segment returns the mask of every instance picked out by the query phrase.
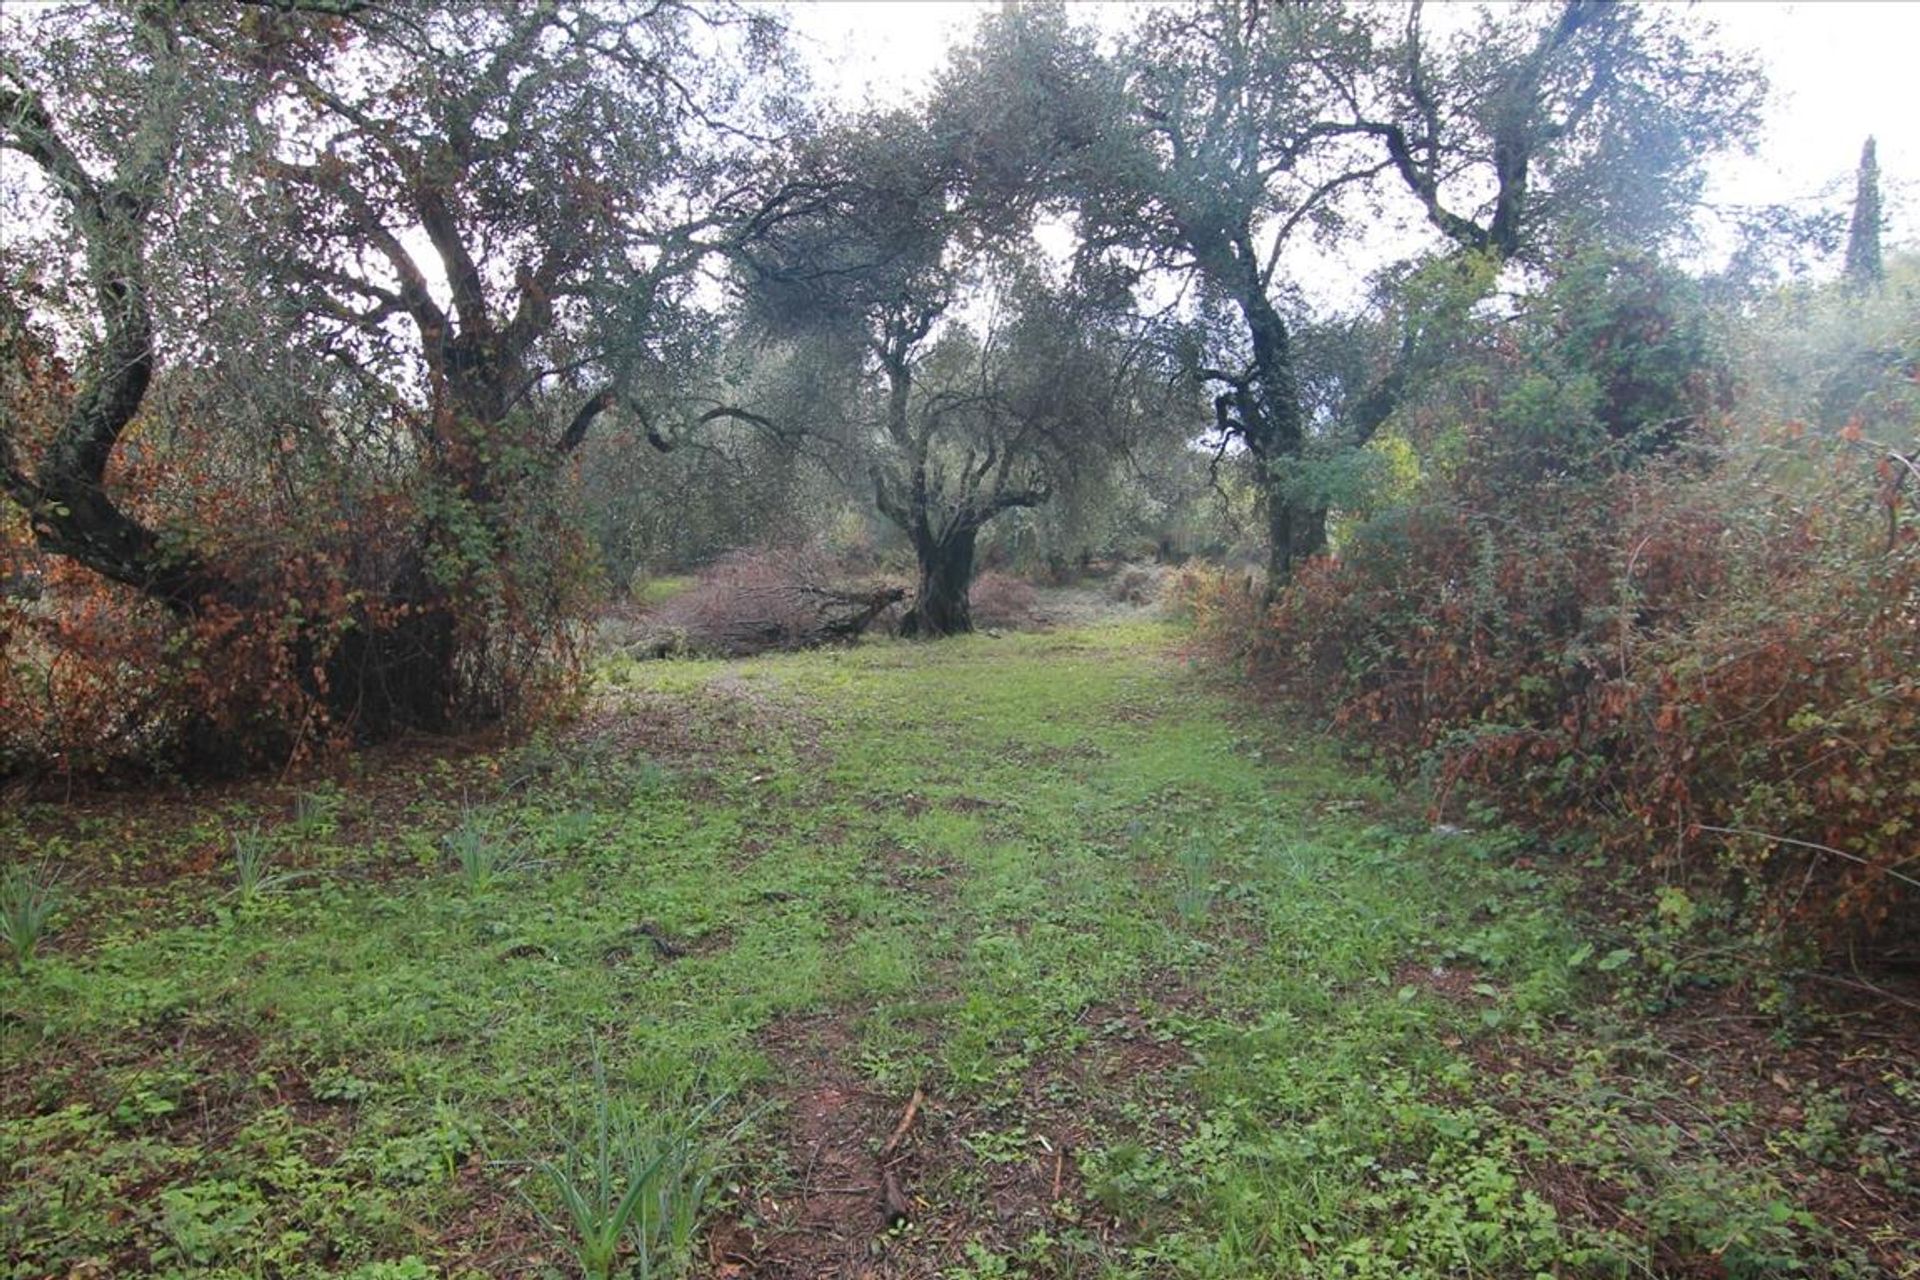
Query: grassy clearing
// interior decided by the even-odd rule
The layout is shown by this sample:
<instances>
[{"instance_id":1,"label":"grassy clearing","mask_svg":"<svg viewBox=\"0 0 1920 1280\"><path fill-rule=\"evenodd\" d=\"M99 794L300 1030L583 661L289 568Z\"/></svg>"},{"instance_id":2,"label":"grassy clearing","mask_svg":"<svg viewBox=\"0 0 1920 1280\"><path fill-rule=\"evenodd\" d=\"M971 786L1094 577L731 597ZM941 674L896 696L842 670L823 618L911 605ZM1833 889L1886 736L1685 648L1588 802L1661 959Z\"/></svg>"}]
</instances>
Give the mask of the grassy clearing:
<instances>
[{"instance_id":1,"label":"grassy clearing","mask_svg":"<svg viewBox=\"0 0 1920 1280\"><path fill-rule=\"evenodd\" d=\"M695 579L692 575L668 575L647 578L633 591L633 603L643 608L656 607L684 593L694 585Z\"/></svg>"},{"instance_id":2,"label":"grassy clearing","mask_svg":"<svg viewBox=\"0 0 1920 1280\"><path fill-rule=\"evenodd\" d=\"M1783 1048L1746 1025L1648 1019L1648 1000L1672 998L1641 943L1578 934L1565 881L1531 867L1513 837L1429 832L1413 803L1343 765L1320 743L1259 725L1175 660L1165 627L1134 624L918 647L891 644L754 661L609 665L586 720L556 740L493 755L372 755L336 784L298 793L262 786L151 803L29 807L4 819L9 847L63 868L68 904L29 969L0 975L5 1118L0 1124L0 1252L13 1276L423 1277L580 1275L584 1242L656 1154L652 1254L617 1248L614 1267L727 1276L1157 1276L1910 1275L1919 1068L1892 1042L1823 1031ZM705 1229L681 1248L687 1197L703 1198Z\"/></svg>"}]
</instances>

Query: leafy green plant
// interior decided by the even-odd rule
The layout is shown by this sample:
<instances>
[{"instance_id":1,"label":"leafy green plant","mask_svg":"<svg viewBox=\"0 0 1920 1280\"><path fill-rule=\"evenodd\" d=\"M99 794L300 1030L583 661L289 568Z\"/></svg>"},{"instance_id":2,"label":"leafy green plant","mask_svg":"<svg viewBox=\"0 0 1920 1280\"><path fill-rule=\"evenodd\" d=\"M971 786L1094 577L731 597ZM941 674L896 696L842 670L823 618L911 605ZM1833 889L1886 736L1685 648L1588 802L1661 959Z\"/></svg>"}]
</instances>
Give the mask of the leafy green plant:
<instances>
[{"instance_id":1,"label":"leafy green plant","mask_svg":"<svg viewBox=\"0 0 1920 1280\"><path fill-rule=\"evenodd\" d=\"M488 820L476 809L467 805L463 810L459 826L443 837L443 844L468 891L475 894L487 892L500 876L518 866L510 846L496 836Z\"/></svg>"},{"instance_id":2,"label":"leafy green plant","mask_svg":"<svg viewBox=\"0 0 1920 1280\"><path fill-rule=\"evenodd\" d=\"M0 939L8 944L16 970L23 974L32 962L38 947L65 899L63 887L53 874L22 866L8 869L0 884Z\"/></svg>"},{"instance_id":3,"label":"leafy green plant","mask_svg":"<svg viewBox=\"0 0 1920 1280\"><path fill-rule=\"evenodd\" d=\"M235 887L230 894L241 907L249 906L264 896L301 878L303 873L278 872L272 869L273 844L257 827L247 831L233 833Z\"/></svg>"},{"instance_id":4,"label":"leafy green plant","mask_svg":"<svg viewBox=\"0 0 1920 1280\"><path fill-rule=\"evenodd\" d=\"M290 827L292 834L300 840L318 840L331 836L337 828L340 797L331 791L315 791L300 794L296 799L293 818Z\"/></svg>"},{"instance_id":5,"label":"leafy green plant","mask_svg":"<svg viewBox=\"0 0 1920 1280\"><path fill-rule=\"evenodd\" d=\"M228 1179L218 1179L167 1189L160 1192L160 1231L168 1242L156 1251L156 1257L202 1267L240 1260L259 1245L261 1234L260 1223L266 1209L258 1189L246 1183Z\"/></svg>"},{"instance_id":6,"label":"leafy green plant","mask_svg":"<svg viewBox=\"0 0 1920 1280\"><path fill-rule=\"evenodd\" d=\"M558 1219L541 1212L550 1229L564 1240L588 1280L611 1280L624 1246L634 1252L634 1271L643 1280L682 1273L702 1205L715 1172L714 1148L700 1133L724 1099L719 1097L679 1114L643 1114L610 1094L602 1060L595 1051L593 1108L584 1133L563 1141L561 1156L538 1166L544 1180L561 1203Z\"/></svg>"}]
</instances>

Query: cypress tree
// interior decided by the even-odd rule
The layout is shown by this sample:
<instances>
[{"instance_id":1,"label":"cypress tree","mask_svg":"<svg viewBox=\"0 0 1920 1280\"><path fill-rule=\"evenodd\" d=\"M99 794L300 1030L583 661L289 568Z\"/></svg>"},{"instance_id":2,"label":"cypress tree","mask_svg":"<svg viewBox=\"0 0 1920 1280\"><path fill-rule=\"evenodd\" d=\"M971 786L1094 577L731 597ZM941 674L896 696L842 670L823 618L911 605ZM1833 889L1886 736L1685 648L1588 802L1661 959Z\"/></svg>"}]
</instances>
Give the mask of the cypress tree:
<instances>
[{"instance_id":1,"label":"cypress tree","mask_svg":"<svg viewBox=\"0 0 1920 1280\"><path fill-rule=\"evenodd\" d=\"M1845 261L1845 279L1855 288L1868 288L1878 284L1884 276L1880 239L1882 210L1875 140L1870 136L1864 144L1857 172L1856 191Z\"/></svg>"}]
</instances>

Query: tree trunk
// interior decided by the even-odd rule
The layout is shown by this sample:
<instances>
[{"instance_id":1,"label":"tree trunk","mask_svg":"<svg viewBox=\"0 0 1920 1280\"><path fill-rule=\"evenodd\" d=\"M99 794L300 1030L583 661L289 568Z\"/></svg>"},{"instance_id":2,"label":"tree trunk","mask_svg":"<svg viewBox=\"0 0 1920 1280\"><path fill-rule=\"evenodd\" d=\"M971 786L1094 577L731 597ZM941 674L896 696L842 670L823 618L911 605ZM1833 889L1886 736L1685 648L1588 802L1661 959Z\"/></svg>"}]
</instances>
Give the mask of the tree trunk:
<instances>
[{"instance_id":1,"label":"tree trunk","mask_svg":"<svg viewBox=\"0 0 1920 1280\"><path fill-rule=\"evenodd\" d=\"M972 628L969 593L973 575L977 529L963 524L940 538L928 532L914 538L920 574L919 585L912 607L901 625L901 635L930 639L970 632Z\"/></svg>"},{"instance_id":2,"label":"tree trunk","mask_svg":"<svg viewBox=\"0 0 1920 1280\"><path fill-rule=\"evenodd\" d=\"M1294 557L1293 545L1294 507L1263 480L1262 484L1266 508L1268 540L1268 556L1264 594L1267 601L1272 602L1291 575Z\"/></svg>"},{"instance_id":3,"label":"tree trunk","mask_svg":"<svg viewBox=\"0 0 1920 1280\"><path fill-rule=\"evenodd\" d=\"M1313 530L1325 528L1296 498L1281 467L1298 461L1305 446L1306 430L1290 336L1285 321L1269 301L1257 275L1249 267L1254 260L1250 246L1237 259L1247 271L1238 303L1248 327L1254 357L1250 376L1236 393L1243 436L1257 463L1256 478L1267 512L1269 543L1266 596L1270 602L1290 578L1296 563L1321 548Z\"/></svg>"}]
</instances>

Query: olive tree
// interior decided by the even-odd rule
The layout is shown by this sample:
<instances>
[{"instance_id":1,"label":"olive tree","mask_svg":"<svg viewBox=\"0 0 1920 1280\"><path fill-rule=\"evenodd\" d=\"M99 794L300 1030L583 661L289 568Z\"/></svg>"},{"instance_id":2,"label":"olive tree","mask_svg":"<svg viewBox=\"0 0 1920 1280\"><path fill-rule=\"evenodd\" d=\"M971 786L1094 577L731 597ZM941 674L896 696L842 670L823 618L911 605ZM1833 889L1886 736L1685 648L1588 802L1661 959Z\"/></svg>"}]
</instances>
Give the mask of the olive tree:
<instances>
[{"instance_id":1,"label":"olive tree","mask_svg":"<svg viewBox=\"0 0 1920 1280\"><path fill-rule=\"evenodd\" d=\"M1422 314L1413 310L1379 369L1329 416L1314 415L1303 395L1296 331L1325 312L1293 251L1311 235L1336 249L1359 245L1372 214L1408 198L1434 238L1420 254L1450 259L1470 284L1452 296L1469 301L1484 294L1507 262L1541 262L1567 239L1656 235L1689 209L1704 158L1751 128L1760 80L1748 65L1717 50L1692 17L1649 8L1572 0L1479 14L1441 41L1427 34L1425 11L1216 2L1152 10L1119 52L1105 128L1070 160L1088 252L1195 285L1200 334L1192 371L1213 389L1217 431L1247 453L1266 504L1270 589L1282 583L1298 560L1324 547L1328 492L1312 456L1363 439L1388 418L1421 354Z\"/></svg>"},{"instance_id":2,"label":"olive tree","mask_svg":"<svg viewBox=\"0 0 1920 1280\"><path fill-rule=\"evenodd\" d=\"M542 496L561 463L628 390L682 356L693 288L707 260L750 236L779 206L755 160L786 105L752 78L779 50L761 18L723 7L674 2L360 5L341 0L293 0L257 7L133 3L53 7L7 21L0 58L0 145L29 162L5 183L12 261L35 269L9 272L11 333L41 335L75 351L80 372L44 430L0 422L0 474L42 547L156 600L180 618L266 606L277 568L239 550L231 529L154 521L164 496L117 486L115 461L129 428L153 415L152 386L234 368L330 368L301 413L345 466L385 466L383 509L402 512L389 554L359 557L340 595L350 614L295 627L296 669L335 714L364 728L444 722L502 710L516 672L564 619L527 616L559 606L561 588L534 578L549 558ZM279 438L277 412L221 418L237 455ZM283 540L289 558L356 513L315 510Z\"/></svg>"},{"instance_id":3,"label":"olive tree","mask_svg":"<svg viewBox=\"0 0 1920 1280\"><path fill-rule=\"evenodd\" d=\"M781 218L743 255L743 289L763 331L779 341L807 343L810 363L843 371L834 410L814 413L813 437L829 439L843 466L862 470L877 509L904 534L915 555L920 583L902 630L909 635L943 636L971 629L968 598L980 531L1005 512L1044 504L1077 468L1092 467L1139 418L1147 349L1110 324L1084 293L1054 281L1030 248L1032 220L1045 195L1038 171L1008 164L1008 150L982 145L977 130L948 127L969 102L957 89L971 81L955 76L924 115L894 111L847 123L821 136L804 162L811 202Z\"/></svg>"}]
</instances>

